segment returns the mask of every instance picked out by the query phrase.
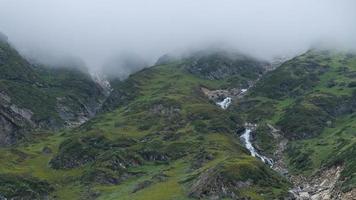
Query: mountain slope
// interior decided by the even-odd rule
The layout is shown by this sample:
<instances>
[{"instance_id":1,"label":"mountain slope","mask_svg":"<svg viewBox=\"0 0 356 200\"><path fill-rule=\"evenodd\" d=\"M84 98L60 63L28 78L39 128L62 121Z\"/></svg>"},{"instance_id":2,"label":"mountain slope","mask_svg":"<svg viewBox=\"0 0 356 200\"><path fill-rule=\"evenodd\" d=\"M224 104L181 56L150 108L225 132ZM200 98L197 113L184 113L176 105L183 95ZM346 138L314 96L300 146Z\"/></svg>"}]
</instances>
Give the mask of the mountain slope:
<instances>
[{"instance_id":1,"label":"mountain slope","mask_svg":"<svg viewBox=\"0 0 356 200\"><path fill-rule=\"evenodd\" d=\"M298 175L312 175L316 177L329 169L336 167L341 167L342 171L332 194L335 199L341 190L343 193L354 192L355 184L354 152L355 142L355 134L356 89L354 85L356 78L356 55L344 52L313 50L284 63L281 67L264 76L251 91L247 98L239 102L233 107L239 112L243 113L248 120L263 124L269 123L280 129L283 136L289 140L285 153L287 165L291 174ZM268 128L258 133L256 143L262 151L273 153L279 146Z\"/></svg>"},{"instance_id":2,"label":"mountain slope","mask_svg":"<svg viewBox=\"0 0 356 200\"><path fill-rule=\"evenodd\" d=\"M100 105L105 99L103 89L93 81L89 74L80 71L73 68L49 68L41 66L35 66L31 64L19 55L17 51L4 41L0 43L0 142L0 146L15 144L18 140L25 139L28 132L33 129L55 129L80 123L93 116Z\"/></svg>"},{"instance_id":3,"label":"mountain slope","mask_svg":"<svg viewBox=\"0 0 356 200\"><path fill-rule=\"evenodd\" d=\"M95 117L78 127L57 132L47 131L33 131L32 138L13 147L0 148L0 195L11 198L24 198L28 196L39 199L230 199L272 199L300 197L316 198L351 199L355 197L355 114L356 90L355 85L356 55L344 52L311 50L284 63L273 71L268 71L272 66L265 62L237 54L227 54L223 52L204 54L199 53L180 59L166 59L162 64L139 71L122 81L116 80L111 81L113 91L103 104L101 111ZM75 99L87 99L87 95L97 97L88 87L71 88L78 80L74 72L63 71L64 76L54 76L51 69L30 67L44 84L50 84L54 95L75 94ZM239 136L253 124L252 145L261 154L273 159L272 167L251 156ZM228 98L233 102L225 111L217 103ZM51 98L52 93L46 90Z\"/></svg>"},{"instance_id":4,"label":"mountain slope","mask_svg":"<svg viewBox=\"0 0 356 200\"><path fill-rule=\"evenodd\" d=\"M205 96L202 87L212 90L236 87L255 81L264 71L262 62L258 65L253 65L256 69L252 71L252 76L244 76L244 70L252 70L231 65L242 70L232 76L227 72L222 79L212 80L207 76L198 76L189 70L191 59L149 68L132 75L125 81L113 82L113 92L104 106L107 110L76 129L53 135L37 137L36 143L28 143L11 151L3 149L1 161L7 162L0 169L0 173L21 177L25 175L39 181L46 181L54 190L48 189L46 195L63 199L95 198L100 199L152 199L235 198L269 199L285 196L290 185L284 179L259 160L250 156L240 143L236 130L243 130L243 122L236 113L223 110ZM0 188L0 194L7 188ZM36 195L44 194L38 191Z\"/></svg>"}]
</instances>

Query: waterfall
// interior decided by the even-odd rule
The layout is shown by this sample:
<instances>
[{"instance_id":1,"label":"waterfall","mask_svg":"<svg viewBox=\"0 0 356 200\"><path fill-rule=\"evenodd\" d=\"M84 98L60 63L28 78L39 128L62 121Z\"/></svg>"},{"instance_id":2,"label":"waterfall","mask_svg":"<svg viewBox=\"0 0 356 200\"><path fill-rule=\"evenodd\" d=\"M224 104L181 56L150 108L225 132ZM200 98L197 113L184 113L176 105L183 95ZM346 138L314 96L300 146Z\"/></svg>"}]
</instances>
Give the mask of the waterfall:
<instances>
[{"instance_id":1,"label":"waterfall","mask_svg":"<svg viewBox=\"0 0 356 200\"><path fill-rule=\"evenodd\" d=\"M244 143L246 148L250 151L251 156L256 157L260 159L265 163L271 166L273 165L273 160L264 156L259 154L253 146L251 142L251 132L252 130L248 128L246 128L244 132L240 137Z\"/></svg>"},{"instance_id":2,"label":"waterfall","mask_svg":"<svg viewBox=\"0 0 356 200\"><path fill-rule=\"evenodd\" d=\"M215 103L217 104L217 105L221 107L221 108L225 110L226 109L227 109L230 104L231 104L232 100L230 97L226 97L223 101Z\"/></svg>"}]
</instances>

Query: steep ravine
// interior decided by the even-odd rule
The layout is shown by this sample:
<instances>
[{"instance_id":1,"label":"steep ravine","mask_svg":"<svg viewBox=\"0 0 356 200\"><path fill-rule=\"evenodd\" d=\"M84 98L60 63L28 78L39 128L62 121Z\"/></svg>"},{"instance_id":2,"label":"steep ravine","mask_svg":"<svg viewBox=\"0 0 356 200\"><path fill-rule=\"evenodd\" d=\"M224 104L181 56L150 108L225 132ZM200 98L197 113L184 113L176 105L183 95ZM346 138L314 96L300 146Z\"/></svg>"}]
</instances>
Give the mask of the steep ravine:
<instances>
[{"instance_id":1,"label":"steep ravine","mask_svg":"<svg viewBox=\"0 0 356 200\"><path fill-rule=\"evenodd\" d=\"M273 167L274 170L287 177L294 186L290 191L291 199L302 200L354 200L356 195L355 194L355 189L347 193L342 193L338 186L338 182L340 182L340 175L343 169L342 165L335 166L328 168L323 168L311 176L310 177L306 177L302 175L295 175L288 173L288 169L283 156L283 153L286 148L288 141L287 139L283 137L279 130L268 124L274 139L278 141L278 145L276 150L274 154L275 161Z\"/></svg>"},{"instance_id":2,"label":"steep ravine","mask_svg":"<svg viewBox=\"0 0 356 200\"><path fill-rule=\"evenodd\" d=\"M270 166L273 167L273 161L272 159L260 154L254 147L252 143L251 137L251 133L256 127L256 125L254 124L245 123L245 129L244 133L240 136L241 140L244 144L246 148L247 149L248 149L251 155L251 156L259 158L261 161Z\"/></svg>"},{"instance_id":3,"label":"steep ravine","mask_svg":"<svg viewBox=\"0 0 356 200\"><path fill-rule=\"evenodd\" d=\"M263 155L263 153L257 151L253 144L251 133L256 129L257 124L245 123L245 131L239 136L246 149L250 151L251 156L259 158L263 162L282 175L287 177L294 186L289 192L291 194L285 199L296 200L329 200L333 199L344 200L353 200L355 196L355 189L347 193L342 193L337 187L337 185L343 166L335 166L327 169L323 169L311 177L305 177L301 175L293 175L288 173L287 166L283 157L283 152L285 151L288 141L280 133L280 131L269 124L268 125L275 140L278 141L278 145L274 155L275 160ZM226 110L232 102L232 97L225 97L222 101L215 103L223 109ZM242 98L247 91L246 89L243 89L238 96Z\"/></svg>"}]
</instances>

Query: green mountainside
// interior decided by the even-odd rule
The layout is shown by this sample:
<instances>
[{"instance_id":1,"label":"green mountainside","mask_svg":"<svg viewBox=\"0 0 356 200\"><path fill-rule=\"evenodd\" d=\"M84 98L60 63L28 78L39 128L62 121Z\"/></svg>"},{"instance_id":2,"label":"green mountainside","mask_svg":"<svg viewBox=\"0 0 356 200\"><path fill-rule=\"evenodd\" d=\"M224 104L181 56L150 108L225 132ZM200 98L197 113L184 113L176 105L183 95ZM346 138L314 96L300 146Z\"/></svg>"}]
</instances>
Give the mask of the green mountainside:
<instances>
[{"instance_id":1,"label":"green mountainside","mask_svg":"<svg viewBox=\"0 0 356 200\"><path fill-rule=\"evenodd\" d=\"M13 144L22 139L26 139L30 130L37 129L50 129L54 130L82 122L95 115L98 109L105 99L104 91L98 84L94 82L88 73L70 67L54 68L33 65L20 56L18 52L6 42L0 42L0 122L0 146Z\"/></svg>"},{"instance_id":2,"label":"green mountainside","mask_svg":"<svg viewBox=\"0 0 356 200\"><path fill-rule=\"evenodd\" d=\"M9 46L2 44L0 53L1 89L2 100L0 105L3 110L10 109L8 98L19 108L31 110L32 115L29 120L14 115L13 119L23 120L29 136L24 140L15 140L0 149L0 198L17 199L217 199L293 199L290 191L296 184L290 176L313 176L335 166L340 166L342 170L333 190L342 195L354 190L356 183L355 135L356 131L356 55L340 52L312 50L285 62L272 71L270 64L247 56L223 52L199 53L180 59L165 59L157 65L140 71L123 80L111 80L112 93L106 98L103 91L87 74L66 68L51 69L30 65ZM239 137L245 130L245 122L257 124L257 128L253 133L253 142L258 151L276 161L282 160L288 171L288 176L251 156ZM79 115L90 119L79 126L63 128L68 121L77 120ZM231 95L233 104L227 109L221 109L216 103ZM280 157L277 153L281 141L288 141ZM279 138L273 136L272 126L281 131ZM17 134L19 129L8 129L8 134ZM249 88L245 95L234 92ZM0 116L9 122L7 115L0 111ZM58 110L58 101L66 108ZM19 67L20 73L11 70Z\"/></svg>"},{"instance_id":3,"label":"green mountainside","mask_svg":"<svg viewBox=\"0 0 356 200\"><path fill-rule=\"evenodd\" d=\"M355 156L356 138L356 88L355 84L356 78L356 55L344 52L312 50L285 63L277 69L265 75L255 86L244 100L236 103L232 109L243 114L247 120L262 124L273 124L281 130L282 135L290 141L285 152L286 158L290 172L309 176L335 165L343 167L337 187L345 192L355 188L356 180ZM272 153L276 145L268 131L261 129L257 137L257 142L263 151Z\"/></svg>"}]
</instances>

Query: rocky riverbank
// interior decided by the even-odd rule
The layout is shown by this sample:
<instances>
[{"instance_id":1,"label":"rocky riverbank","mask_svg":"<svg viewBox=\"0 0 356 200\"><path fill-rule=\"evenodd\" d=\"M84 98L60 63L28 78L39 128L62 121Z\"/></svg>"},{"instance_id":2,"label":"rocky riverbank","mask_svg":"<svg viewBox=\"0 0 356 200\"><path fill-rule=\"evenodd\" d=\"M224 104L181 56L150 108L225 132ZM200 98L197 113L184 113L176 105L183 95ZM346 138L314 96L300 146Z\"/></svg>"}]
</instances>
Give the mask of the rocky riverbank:
<instances>
[{"instance_id":1,"label":"rocky riverbank","mask_svg":"<svg viewBox=\"0 0 356 200\"><path fill-rule=\"evenodd\" d=\"M288 140L282 136L281 131L269 124L266 125L270 128L271 134L278 144L273 156L273 159L267 157L263 155L254 148L251 133L255 130L257 125L248 123L244 124L246 129L240 137L242 142L250 152L251 156L256 157L276 171L287 178L295 186L289 191L289 195L286 200L352 200L356 199L356 190L354 189L347 193L342 193L337 184L340 182L340 173L342 172L343 166L336 166L326 169L322 169L309 178L301 175L293 175L288 172L288 168L283 155L288 143ZM232 101L233 98L226 96L232 92L222 90L214 91L209 91L204 87L203 91L211 100L216 100L220 97L224 97L224 99L215 103L224 110L228 108ZM235 91L235 97L243 97L247 90L240 90L240 92Z\"/></svg>"},{"instance_id":2,"label":"rocky riverbank","mask_svg":"<svg viewBox=\"0 0 356 200\"><path fill-rule=\"evenodd\" d=\"M291 196L286 199L301 200L352 200L356 199L356 190L354 189L347 193L343 193L338 186L340 181L340 175L343 169L342 165L335 166L328 168L320 170L310 177L306 177L301 175L294 175L289 173L283 154L285 150L288 143L288 140L281 135L279 130L268 124L268 126L271 130L271 133L278 142L278 146L274 154L274 163L272 167L274 170L287 177L294 186L290 191Z\"/></svg>"}]
</instances>

